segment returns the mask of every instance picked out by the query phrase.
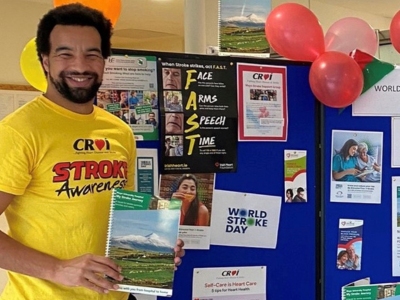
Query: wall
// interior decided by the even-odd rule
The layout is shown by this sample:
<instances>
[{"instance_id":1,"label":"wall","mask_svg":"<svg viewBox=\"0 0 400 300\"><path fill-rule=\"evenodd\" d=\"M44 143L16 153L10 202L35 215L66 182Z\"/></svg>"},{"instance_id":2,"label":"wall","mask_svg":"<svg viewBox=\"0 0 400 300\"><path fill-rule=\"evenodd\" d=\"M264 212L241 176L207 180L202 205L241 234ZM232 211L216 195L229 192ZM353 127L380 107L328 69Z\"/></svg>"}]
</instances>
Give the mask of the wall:
<instances>
[{"instance_id":1,"label":"wall","mask_svg":"<svg viewBox=\"0 0 400 300\"><path fill-rule=\"evenodd\" d=\"M342 18L349 17L356 17L361 19L365 21L373 27L374 29L385 30L389 29L391 18L386 18L373 14L355 10L348 9L335 4L335 1L328 3L324 1L310 0L296 0L292 1L276 0L271 0L271 6L274 7L287 2L298 3L307 7L315 14L319 21L325 33L333 23ZM379 4L377 4L377 11L379 8Z\"/></svg>"},{"instance_id":2,"label":"wall","mask_svg":"<svg viewBox=\"0 0 400 300\"><path fill-rule=\"evenodd\" d=\"M2 15L0 19L0 39L3 43L0 43L0 51L2 59L0 61L0 83L17 84L27 84L20 71L19 66L19 60L21 52L24 47L29 40L36 36L36 27L40 17L51 8L51 0L49 5L41 4L34 4L30 2L27 2L25 7L21 8L21 5L13 1L5 0L0 0Z\"/></svg>"}]
</instances>

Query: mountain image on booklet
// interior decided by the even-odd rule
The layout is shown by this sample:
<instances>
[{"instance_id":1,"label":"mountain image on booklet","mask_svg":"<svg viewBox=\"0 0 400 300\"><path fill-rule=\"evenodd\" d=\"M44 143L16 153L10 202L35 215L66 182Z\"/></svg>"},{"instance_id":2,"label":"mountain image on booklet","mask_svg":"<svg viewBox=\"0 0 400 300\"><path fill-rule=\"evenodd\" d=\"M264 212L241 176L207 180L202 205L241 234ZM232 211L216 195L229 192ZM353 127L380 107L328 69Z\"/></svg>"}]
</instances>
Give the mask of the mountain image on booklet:
<instances>
[{"instance_id":1,"label":"mountain image on booklet","mask_svg":"<svg viewBox=\"0 0 400 300\"><path fill-rule=\"evenodd\" d=\"M122 269L123 281L118 282L121 291L167 296L172 295L172 291L174 271L174 248L177 239L180 214L180 203L175 203L142 193L130 192L116 190L114 193L110 218L108 242L106 255L114 260ZM171 207L177 204L177 209Z\"/></svg>"}]
</instances>

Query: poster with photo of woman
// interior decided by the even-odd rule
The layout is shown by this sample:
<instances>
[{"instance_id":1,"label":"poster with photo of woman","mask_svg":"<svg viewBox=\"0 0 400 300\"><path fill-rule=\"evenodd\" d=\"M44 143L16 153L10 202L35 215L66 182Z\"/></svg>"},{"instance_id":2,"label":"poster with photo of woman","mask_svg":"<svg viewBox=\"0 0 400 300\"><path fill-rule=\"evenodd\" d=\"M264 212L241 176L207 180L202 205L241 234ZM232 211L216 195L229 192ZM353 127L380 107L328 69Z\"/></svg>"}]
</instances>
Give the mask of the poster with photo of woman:
<instances>
[{"instance_id":1,"label":"poster with photo of woman","mask_svg":"<svg viewBox=\"0 0 400 300\"><path fill-rule=\"evenodd\" d=\"M165 199L177 199L182 201L180 220L179 236L185 243L185 249L209 249L210 243L210 226L212 203L214 189L215 173L187 173L183 174L161 174L160 181L159 196Z\"/></svg>"},{"instance_id":2,"label":"poster with photo of woman","mask_svg":"<svg viewBox=\"0 0 400 300\"><path fill-rule=\"evenodd\" d=\"M381 184L382 164L383 142L383 132L353 131L347 131L333 130L332 135L331 162L331 202L366 203L373 204L377 204L381 203Z\"/></svg>"}]
</instances>

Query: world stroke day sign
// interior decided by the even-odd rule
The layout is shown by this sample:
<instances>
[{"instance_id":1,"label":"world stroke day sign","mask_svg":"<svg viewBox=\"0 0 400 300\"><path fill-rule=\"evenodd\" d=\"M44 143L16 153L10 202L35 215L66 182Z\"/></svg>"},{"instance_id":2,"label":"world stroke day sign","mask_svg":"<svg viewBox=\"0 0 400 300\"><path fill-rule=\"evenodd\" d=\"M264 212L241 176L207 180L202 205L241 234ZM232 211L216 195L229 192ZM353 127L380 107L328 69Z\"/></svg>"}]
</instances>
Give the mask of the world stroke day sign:
<instances>
[{"instance_id":1,"label":"world stroke day sign","mask_svg":"<svg viewBox=\"0 0 400 300\"><path fill-rule=\"evenodd\" d=\"M211 244L216 245L265 248L276 249L277 237L282 199L280 197L265 195L235 192L220 190L215 190L213 196L213 210L211 218ZM261 236L265 237L262 239L258 238Z\"/></svg>"}]
</instances>

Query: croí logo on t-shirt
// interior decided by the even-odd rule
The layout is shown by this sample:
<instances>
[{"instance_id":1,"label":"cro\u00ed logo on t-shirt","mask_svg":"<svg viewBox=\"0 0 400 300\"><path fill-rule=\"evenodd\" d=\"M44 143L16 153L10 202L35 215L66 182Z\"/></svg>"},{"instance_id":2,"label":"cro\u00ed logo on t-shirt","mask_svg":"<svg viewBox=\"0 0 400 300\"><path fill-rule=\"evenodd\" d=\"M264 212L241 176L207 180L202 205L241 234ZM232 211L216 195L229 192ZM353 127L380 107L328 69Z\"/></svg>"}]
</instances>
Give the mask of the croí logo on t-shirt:
<instances>
[{"instance_id":1,"label":"cro\u00ed logo on t-shirt","mask_svg":"<svg viewBox=\"0 0 400 300\"><path fill-rule=\"evenodd\" d=\"M79 151L95 151L110 150L110 144L107 138L101 139L85 139L81 138L83 139L77 139L73 144L73 146L74 150Z\"/></svg>"}]
</instances>

